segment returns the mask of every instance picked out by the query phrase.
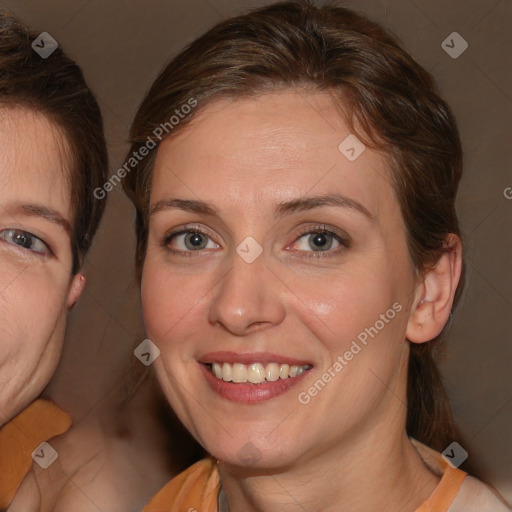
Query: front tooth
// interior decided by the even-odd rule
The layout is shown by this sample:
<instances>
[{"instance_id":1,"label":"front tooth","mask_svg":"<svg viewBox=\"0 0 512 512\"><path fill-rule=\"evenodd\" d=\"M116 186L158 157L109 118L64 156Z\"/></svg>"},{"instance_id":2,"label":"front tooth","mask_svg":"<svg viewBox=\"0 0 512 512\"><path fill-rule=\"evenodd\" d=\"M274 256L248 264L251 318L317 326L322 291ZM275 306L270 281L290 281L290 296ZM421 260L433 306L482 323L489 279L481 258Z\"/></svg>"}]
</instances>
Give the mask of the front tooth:
<instances>
[{"instance_id":1,"label":"front tooth","mask_svg":"<svg viewBox=\"0 0 512 512\"><path fill-rule=\"evenodd\" d=\"M280 378L283 379L287 379L289 376L289 365L287 364L282 364L280 367Z\"/></svg>"},{"instance_id":2,"label":"front tooth","mask_svg":"<svg viewBox=\"0 0 512 512\"><path fill-rule=\"evenodd\" d=\"M232 368L230 363L224 363L222 367L222 379L227 382L231 382L233 380L232 377Z\"/></svg>"},{"instance_id":3,"label":"front tooth","mask_svg":"<svg viewBox=\"0 0 512 512\"><path fill-rule=\"evenodd\" d=\"M275 363L268 363L265 369L265 376L267 381L272 381L270 382L276 381L279 379L280 373L280 369L279 364Z\"/></svg>"},{"instance_id":4,"label":"front tooth","mask_svg":"<svg viewBox=\"0 0 512 512\"><path fill-rule=\"evenodd\" d=\"M234 363L232 367L232 378L233 382L238 383L248 382L247 381L247 369L245 365L238 363Z\"/></svg>"},{"instance_id":5,"label":"front tooth","mask_svg":"<svg viewBox=\"0 0 512 512\"><path fill-rule=\"evenodd\" d=\"M247 380L252 383L257 384L264 382L265 378L265 370L261 363L255 363L250 365L247 371Z\"/></svg>"},{"instance_id":6,"label":"front tooth","mask_svg":"<svg viewBox=\"0 0 512 512\"><path fill-rule=\"evenodd\" d=\"M298 369L298 366L294 365L289 368L289 377L291 378L296 377Z\"/></svg>"},{"instance_id":7,"label":"front tooth","mask_svg":"<svg viewBox=\"0 0 512 512\"><path fill-rule=\"evenodd\" d=\"M222 379L222 368L220 364L218 363L213 363L212 368L212 370L214 374L217 378Z\"/></svg>"}]
</instances>

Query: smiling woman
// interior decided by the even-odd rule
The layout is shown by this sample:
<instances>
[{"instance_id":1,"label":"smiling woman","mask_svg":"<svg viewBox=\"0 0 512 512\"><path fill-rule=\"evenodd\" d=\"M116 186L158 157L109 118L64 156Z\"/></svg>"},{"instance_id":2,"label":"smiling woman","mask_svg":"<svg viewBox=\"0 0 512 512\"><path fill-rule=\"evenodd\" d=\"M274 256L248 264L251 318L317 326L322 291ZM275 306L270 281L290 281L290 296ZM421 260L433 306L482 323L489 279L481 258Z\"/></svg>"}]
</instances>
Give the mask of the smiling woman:
<instances>
[{"instance_id":1,"label":"smiling woman","mask_svg":"<svg viewBox=\"0 0 512 512\"><path fill-rule=\"evenodd\" d=\"M94 187L104 182L107 170L107 155L100 110L78 67L58 48L45 60L30 46L35 37L18 19L0 13L0 172L0 509L10 505L15 510L39 509L40 489L17 493L24 483L32 480L32 453L41 443L68 430L71 418L52 402L37 399L52 377L60 358L64 337L67 315L82 293L86 279L80 270L105 206L94 199L92 192ZM49 452L40 456L44 465Z\"/></svg>"},{"instance_id":2,"label":"smiling woman","mask_svg":"<svg viewBox=\"0 0 512 512\"><path fill-rule=\"evenodd\" d=\"M146 331L162 355L154 362L161 387L183 424L211 455L177 477L149 502L145 510L252 511L296 510L393 511L503 511L507 508L486 484L445 462L439 453L457 439L448 401L435 362L434 352L462 289L464 269L455 200L462 169L462 152L456 122L430 76L380 26L349 10L333 6L317 7L308 2L282 2L228 20L214 27L175 57L156 80L138 111L131 130L132 154L176 107L195 97L198 107L127 176L122 185L137 209L137 261Z\"/></svg>"}]
</instances>

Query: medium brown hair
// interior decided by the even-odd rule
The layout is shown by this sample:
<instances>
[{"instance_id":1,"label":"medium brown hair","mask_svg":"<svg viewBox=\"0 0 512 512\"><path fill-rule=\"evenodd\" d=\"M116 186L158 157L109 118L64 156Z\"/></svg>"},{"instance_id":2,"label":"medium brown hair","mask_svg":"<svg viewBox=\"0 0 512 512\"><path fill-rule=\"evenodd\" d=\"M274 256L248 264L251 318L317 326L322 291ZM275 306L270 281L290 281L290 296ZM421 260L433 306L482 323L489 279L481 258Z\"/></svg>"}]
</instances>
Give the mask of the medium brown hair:
<instances>
[{"instance_id":1,"label":"medium brown hair","mask_svg":"<svg viewBox=\"0 0 512 512\"><path fill-rule=\"evenodd\" d=\"M404 219L411 262L419 277L433 267L444 252L453 250L447 244L447 234L460 235L455 206L455 198L462 171L462 149L455 118L438 91L432 77L402 49L394 36L362 15L331 4L319 8L307 0L277 3L222 22L194 41L170 62L155 81L136 114L131 130L131 153L138 151L152 135L154 129L191 98L198 103L198 108L178 124L169 136L184 128L205 104L216 98L240 98L288 88L304 88L333 94L354 131L369 146L380 150L387 156L391 169L391 179ZM449 402L434 358L441 336L426 344L411 344L408 384L407 434L441 451L456 437ZM150 188L156 149L132 170L123 183L124 189L136 207L136 226L137 238L136 263L140 279L147 243ZM459 298L463 285L462 276L455 297L455 306Z\"/></svg>"},{"instance_id":2,"label":"medium brown hair","mask_svg":"<svg viewBox=\"0 0 512 512\"><path fill-rule=\"evenodd\" d=\"M107 178L108 166L108 157L100 109L79 68L59 47L45 60L30 46L38 35L32 32L16 17L0 12L0 107L25 107L43 114L58 126L69 146L69 179L71 187L72 226L71 243L73 258L71 273L75 274L79 269L90 246L105 207L105 201L98 201L92 193L95 188L103 185Z\"/></svg>"}]
</instances>

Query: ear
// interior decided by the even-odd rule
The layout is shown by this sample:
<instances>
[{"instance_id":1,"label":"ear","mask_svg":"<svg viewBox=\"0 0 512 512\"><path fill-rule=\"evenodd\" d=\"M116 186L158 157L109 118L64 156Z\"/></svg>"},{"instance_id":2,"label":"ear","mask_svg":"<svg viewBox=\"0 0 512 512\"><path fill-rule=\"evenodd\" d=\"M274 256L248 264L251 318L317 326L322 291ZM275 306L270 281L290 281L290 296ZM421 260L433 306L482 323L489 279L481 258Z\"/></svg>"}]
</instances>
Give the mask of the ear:
<instances>
[{"instance_id":1,"label":"ear","mask_svg":"<svg viewBox=\"0 0 512 512\"><path fill-rule=\"evenodd\" d=\"M455 292L460 278L462 267L462 244L460 238L454 234L449 234L445 243L447 250L441 257L433 269L429 270L417 286L415 296L406 331L406 338L413 343L422 343L433 339L440 334L448 320L453 303Z\"/></svg>"},{"instance_id":2,"label":"ear","mask_svg":"<svg viewBox=\"0 0 512 512\"><path fill-rule=\"evenodd\" d=\"M85 286L86 281L85 274L79 273L73 277L69 287L66 303L66 307L68 311L72 309L78 300L82 293Z\"/></svg>"}]
</instances>

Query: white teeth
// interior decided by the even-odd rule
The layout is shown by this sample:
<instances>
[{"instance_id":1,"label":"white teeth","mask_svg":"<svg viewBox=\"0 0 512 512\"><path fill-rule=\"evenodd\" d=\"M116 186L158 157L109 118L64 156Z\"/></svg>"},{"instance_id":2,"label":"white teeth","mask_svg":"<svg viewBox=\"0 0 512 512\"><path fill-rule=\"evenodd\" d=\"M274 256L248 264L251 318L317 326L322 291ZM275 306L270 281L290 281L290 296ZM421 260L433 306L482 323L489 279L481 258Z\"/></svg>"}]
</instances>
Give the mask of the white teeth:
<instances>
[{"instance_id":1,"label":"white teeth","mask_svg":"<svg viewBox=\"0 0 512 512\"><path fill-rule=\"evenodd\" d=\"M232 368L230 364L223 364L222 367L222 374L219 378L227 382L231 382L232 380Z\"/></svg>"},{"instance_id":2,"label":"white teeth","mask_svg":"<svg viewBox=\"0 0 512 512\"><path fill-rule=\"evenodd\" d=\"M280 373L280 368L278 364L276 363L268 363L265 369L265 377L267 381L272 381L270 382L276 381L279 379Z\"/></svg>"},{"instance_id":3,"label":"white teeth","mask_svg":"<svg viewBox=\"0 0 512 512\"><path fill-rule=\"evenodd\" d=\"M263 382L265 379L265 370L263 366L259 363L254 363L256 364L252 364L248 367L247 374L247 379L249 382L257 384Z\"/></svg>"},{"instance_id":4,"label":"white teeth","mask_svg":"<svg viewBox=\"0 0 512 512\"><path fill-rule=\"evenodd\" d=\"M234 363L232 367L232 378L233 382L238 383L248 382L247 381L247 368L245 365L238 363Z\"/></svg>"},{"instance_id":5,"label":"white teeth","mask_svg":"<svg viewBox=\"0 0 512 512\"><path fill-rule=\"evenodd\" d=\"M223 371L221 365L217 363L213 363L212 368L212 370L214 374L217 378L223 378Z\"/></svg>"},{"instance_id":6,"label":"white teeth","mask_svg":"<svg viewBox=\"0 0 512 512\"><path fill-rule=\"evenodd\" d=\"M281 364L275 362L269 363L265 366L260 363L254 363L250 365L246 365L239 363L229 364L231 363L216 363L211 364L211 371L217 378L227 382L242 383L249 382L253 384L259 384L266 381L270 382L274 382L281 379L293 378L302 374L311 367L309 365L299 366L295 365Z\"/></svg>"}]
</instances>

